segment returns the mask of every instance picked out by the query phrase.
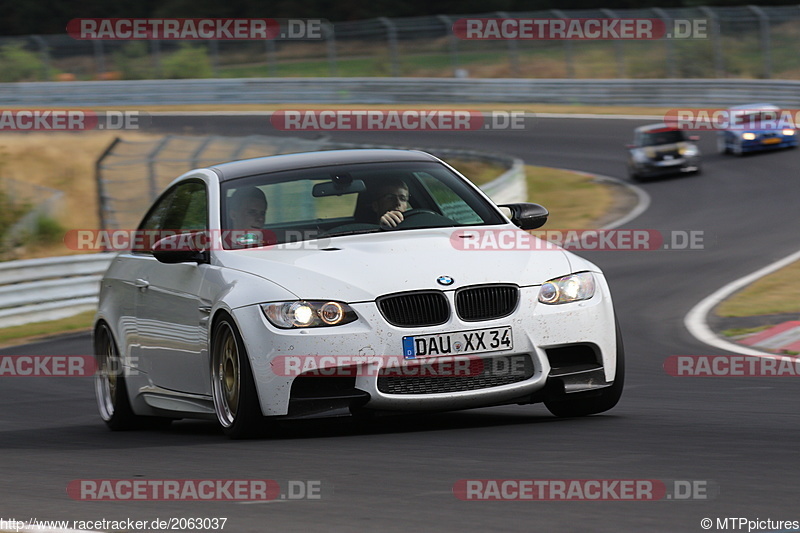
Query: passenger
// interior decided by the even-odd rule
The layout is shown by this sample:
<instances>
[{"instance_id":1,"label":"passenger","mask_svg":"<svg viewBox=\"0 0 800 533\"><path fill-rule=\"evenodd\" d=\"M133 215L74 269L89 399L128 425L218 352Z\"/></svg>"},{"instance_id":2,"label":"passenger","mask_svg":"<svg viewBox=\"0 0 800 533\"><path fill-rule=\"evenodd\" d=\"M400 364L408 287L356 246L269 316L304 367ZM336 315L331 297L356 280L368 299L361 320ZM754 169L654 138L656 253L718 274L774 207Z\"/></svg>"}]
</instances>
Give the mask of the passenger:
<instances>
[{"instance_id":1,"label":"passenger","mask_svg":"<svg viewBox=\"0 0 800 533\"><path fill-rule=\"evenodd\" d=\"M242 230L246 230L253 229L262 230L264 225L266 212L268 207L267 199L262 190L256 187L245 187L236 190L229 200L228 207L228 215L231 222L231 229Z\"/></svg>"}]
</instances>

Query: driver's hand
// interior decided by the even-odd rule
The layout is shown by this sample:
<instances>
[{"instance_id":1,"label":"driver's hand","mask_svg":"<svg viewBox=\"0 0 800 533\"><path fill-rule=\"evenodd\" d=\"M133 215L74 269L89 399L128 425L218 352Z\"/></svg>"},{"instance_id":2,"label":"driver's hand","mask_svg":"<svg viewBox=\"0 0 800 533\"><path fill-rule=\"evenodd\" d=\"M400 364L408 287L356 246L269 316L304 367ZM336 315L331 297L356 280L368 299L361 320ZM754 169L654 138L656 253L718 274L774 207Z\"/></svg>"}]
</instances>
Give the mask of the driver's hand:
<instances>
[{"instance_id":1,"label":"driver's hand","mask_svg":"<svg viewBox=\"0 0 800 533\"><path fill-rule=\"evenodd\" d=\"M380 225L385 226L391 227L395 227L403 221L404 219L402 212L398 211L389 211L380 218Z\"/></svg>"}]
</instances>

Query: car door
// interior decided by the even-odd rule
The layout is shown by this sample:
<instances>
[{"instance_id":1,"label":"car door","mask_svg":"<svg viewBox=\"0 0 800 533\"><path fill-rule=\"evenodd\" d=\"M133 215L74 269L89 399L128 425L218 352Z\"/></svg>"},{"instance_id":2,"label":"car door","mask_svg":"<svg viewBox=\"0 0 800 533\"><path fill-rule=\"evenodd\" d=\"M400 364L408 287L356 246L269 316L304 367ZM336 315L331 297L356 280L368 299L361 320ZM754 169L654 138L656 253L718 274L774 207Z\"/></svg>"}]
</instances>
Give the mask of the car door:
<instances>
[{"instance_id":1,"label":"car door","mask_svg":"<svg viewBox=\"0 0 800 533\"><path fill-rule=\"evenodd\" d=\"M145 249L140 252L142 263L137 270L136 322L139 345L138 356L141 370L147 373L151 382L156 386L168 390L199 394L209 394L207 347L207 322L211 303L201 293L208 265L192 263L164 264L155 259L149 250ZM200 180L180 182L163 196L163 206L157 205L140 227L141 232L163 236L176 232L183 233L208 230L208 196L205 183Z\"/></svg>"}]
</instances>

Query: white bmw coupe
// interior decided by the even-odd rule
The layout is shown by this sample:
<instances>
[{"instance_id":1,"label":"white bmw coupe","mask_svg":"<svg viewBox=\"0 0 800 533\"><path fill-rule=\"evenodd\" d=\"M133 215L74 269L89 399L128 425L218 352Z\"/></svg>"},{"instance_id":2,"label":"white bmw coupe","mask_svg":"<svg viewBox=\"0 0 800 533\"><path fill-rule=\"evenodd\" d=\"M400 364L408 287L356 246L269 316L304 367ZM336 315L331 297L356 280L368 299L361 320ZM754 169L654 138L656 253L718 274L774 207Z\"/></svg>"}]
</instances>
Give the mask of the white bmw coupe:
<instances>
[{"instance_id":1,"label":"white bmw coupe","mask_svg":"<svg viewBox=\"0 0 800 533\"><path fill-rule=\"evenodd\" d=\"M543 226L549 213L541 205L525 203L496 206L481 190L444 162L424 152L399 150L345 150L275 156L232 162L188 172L172 182L144 216L130 250L118 254L103 278L93 336L98 366L95 389L101 416L111 429L118 430L183 418L212 418L233 439L259 433L275 419L417 411L436 411L543 402L556 416L581 416L607 411L619 401L624 379L623 348L606 279L596 265L522 231Z\"/></svg>"}]
</instances>

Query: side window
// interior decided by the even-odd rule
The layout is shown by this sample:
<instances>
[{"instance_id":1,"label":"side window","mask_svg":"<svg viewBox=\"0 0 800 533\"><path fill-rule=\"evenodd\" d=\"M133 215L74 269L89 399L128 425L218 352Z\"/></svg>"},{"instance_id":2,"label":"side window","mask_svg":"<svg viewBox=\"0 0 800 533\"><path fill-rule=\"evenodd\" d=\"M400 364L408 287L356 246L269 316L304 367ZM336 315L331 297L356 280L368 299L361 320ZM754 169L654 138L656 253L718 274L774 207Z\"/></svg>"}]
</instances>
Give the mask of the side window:
<instances>
[{"instance_id":1,"label":"side window","mask_svg":"<svg viewBox=\"0 0 800 533\"><path fill-rule=\"evenodd\" d=\"M181 232L204 230L208 228L207 205L207 197L204 184L199 182L190 182L179 185L173 198L162 229L171 229Z\"/></svg>"},{"instance_id":2,"label":"side window","mask_svg":"<svg viewBox=\"0 0 800 533\"><path fill-rule=\"evenodd\" d=\"M157 230L163 228L163 223L166 217L172 200L177 189L172 189L163 195L151 209L143 220L138 229L140 230Z\"/></svg>"},{"instance_id":3,"label":"side window","mask_svg":"<svg viewBox=\"0 0 800 533\"><path fill-rule=\"evenodd\" d=\"M204 230L208 228L208 205L205 185L201 182L190 181L179 184L165 193L150 210L139 227L139 233L144 234L136 243L133 251L142 252L147 252L155 241L171 233L181 233Z\"/></svg>"}]
</instances>

